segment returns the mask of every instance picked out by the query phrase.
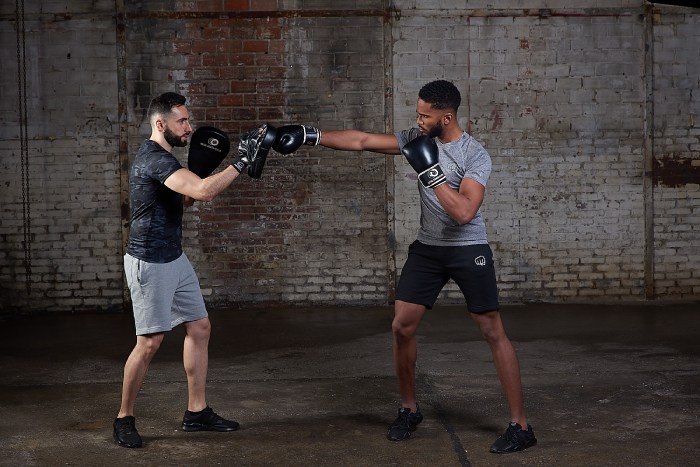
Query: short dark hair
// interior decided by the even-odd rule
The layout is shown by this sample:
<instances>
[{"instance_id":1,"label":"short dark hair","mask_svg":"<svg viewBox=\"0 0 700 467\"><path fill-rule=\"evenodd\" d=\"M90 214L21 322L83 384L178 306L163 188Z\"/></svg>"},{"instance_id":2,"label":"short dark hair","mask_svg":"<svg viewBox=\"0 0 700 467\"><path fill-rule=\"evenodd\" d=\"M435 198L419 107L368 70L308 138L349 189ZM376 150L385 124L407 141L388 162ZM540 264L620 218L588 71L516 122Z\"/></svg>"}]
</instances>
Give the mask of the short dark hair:
<instances>
[{"instance_id":1,"label":"short dark hair","mask_svg":"<svg viewBox=\"0 0 700 467\"><path fill-rule=\"evenodd\" d=\"M451 109L457 111L461 103L461 96L459 91L453 83L445 80L437 80L428 83L421 88L419 92L419 98L428 103L434 108L439 109Z\"/></svg>"},{"instance_id":2,"label":"short dark hair","mask_svg":"<svg viewBox=\"0 0 700 467\"><path fill-rule=\"evenodd\" d=\"M151 101L148 112L148 117L149 119L158 114L165 115L169 114L173 107L185 105L186 101L186 97L174 92L166 92L156 97Z\"/></svg>"}]
</instances>

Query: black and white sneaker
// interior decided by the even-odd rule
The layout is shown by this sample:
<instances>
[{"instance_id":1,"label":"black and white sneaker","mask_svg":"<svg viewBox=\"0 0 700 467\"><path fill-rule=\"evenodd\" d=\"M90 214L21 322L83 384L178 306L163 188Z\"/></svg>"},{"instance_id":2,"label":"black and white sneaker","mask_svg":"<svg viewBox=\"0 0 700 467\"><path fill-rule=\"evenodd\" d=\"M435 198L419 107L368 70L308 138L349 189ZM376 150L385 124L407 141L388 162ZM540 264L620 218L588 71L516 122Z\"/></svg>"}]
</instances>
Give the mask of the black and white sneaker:
<instances>
[{"instance_id":1,"label":"black and white sneaker","mask_svg":"<svg viewBox=\"0 0 700 467\"><path fill-rule=\"evenodd\" d=\"M121 446L129 448L138 448L142 447L142 440L135 426L135 418L132 416L127 416L125 417L115 419L113 426L113 436L115 440Z\"/></svg>"},{"instance_id":2,"label":"black and white sneaker","mask_svg":"<svg viewBox=\"0 0 700 467\"><path fill-rule=\"evenodd\" d=\"M499 454L503 454L521 451L530 447L536 445L537 441L532 428L529 424L527 430L523 430L520 424L515 422L511 422L504 434L499 437L493 444L490 449L490 452Z\"/></svg>"},{"instance_id":3,"label":"black and white sneaker","mask_svg":"<svg viewBox=\"0 0 700 467\"><path fill-rule=\"evenodd\" d=\"M394 422L390 426L388 431L387 438L392 441L399 441L409 439L411 435L411 433L417 429L417 425L424 419L419 409L418 405L416 405L416 412L411 412L410 408L401 407L398 412L398 416Z\"/></svg>"},{"instance_id":4,"label":"black and white sneaker","mask_svg":"<svg viewBox=\"0 0 700 467\"><path fill-rule=\"evenodd\" d=\"M206 431L229 432L237 430L239 427L239 423L231 420L227 420L215 413L210 407L206 407L203 411L194 413L186 409L183 419L183 423L182 427L183 431L191 432L198 431Z\"/></svg>"}]
</instances>

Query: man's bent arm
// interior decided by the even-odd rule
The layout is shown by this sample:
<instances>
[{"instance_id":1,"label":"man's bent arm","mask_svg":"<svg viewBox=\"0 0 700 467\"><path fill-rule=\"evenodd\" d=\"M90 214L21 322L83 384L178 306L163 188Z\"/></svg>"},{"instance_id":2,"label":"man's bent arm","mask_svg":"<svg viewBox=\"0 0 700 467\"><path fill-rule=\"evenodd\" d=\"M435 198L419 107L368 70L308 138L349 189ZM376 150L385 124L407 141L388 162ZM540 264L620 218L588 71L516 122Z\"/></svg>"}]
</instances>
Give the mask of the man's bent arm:
<instances>
[{"instance_id":1,"label":"man's bent arm","mask_svg":"<svg viewBox=\"0 0 700 467\"><path fill-rule=\"evenodd\" d=\"M228 187L240 174L234 167L228 166L226 169L203 179L187 169L183 168L176 171L166 179L165 184L170 189L193 199L201 201L211 201Z\"/></svg>"},{"instance_id":2,"label":"man's bent arm","mask_svg":"<svg viewBox=\"0 0 700 467\"><path fill-rule=\"evenodd\" d=\"M461 183L458 191L454 190L446 183L441 184L435 188L435 193L444 209L450 217L461 225L463 225L471 221L478 211L483 201L485 193L485 187L478 182L468 178L464 178Z\"/></svg>"}]
</instances>

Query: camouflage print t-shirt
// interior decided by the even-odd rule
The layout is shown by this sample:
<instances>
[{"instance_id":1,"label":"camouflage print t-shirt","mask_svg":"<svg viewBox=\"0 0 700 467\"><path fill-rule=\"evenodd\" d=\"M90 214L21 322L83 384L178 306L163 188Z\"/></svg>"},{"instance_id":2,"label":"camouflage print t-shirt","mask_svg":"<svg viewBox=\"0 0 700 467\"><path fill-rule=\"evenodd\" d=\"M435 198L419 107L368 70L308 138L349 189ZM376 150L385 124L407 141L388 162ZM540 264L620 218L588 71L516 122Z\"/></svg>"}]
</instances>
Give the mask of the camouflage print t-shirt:
<instances>
[{"instance_id":1,"label":"camouflage print t-shirt","mask_svg":"<svg viewBox=\"0 0 700 467\"><path fill-rule=\"evenodd\" d=\"M164 185L165 180L182 166L172 154L152 140L146 140L141 146L132 164L129 175L129 188L131 204L131 212L130 231L127 248L127 254L144 261L155 263L166 263L177 259L182 253L181 239L182 235L183 196Z\"/></svg>"}]
</instances>

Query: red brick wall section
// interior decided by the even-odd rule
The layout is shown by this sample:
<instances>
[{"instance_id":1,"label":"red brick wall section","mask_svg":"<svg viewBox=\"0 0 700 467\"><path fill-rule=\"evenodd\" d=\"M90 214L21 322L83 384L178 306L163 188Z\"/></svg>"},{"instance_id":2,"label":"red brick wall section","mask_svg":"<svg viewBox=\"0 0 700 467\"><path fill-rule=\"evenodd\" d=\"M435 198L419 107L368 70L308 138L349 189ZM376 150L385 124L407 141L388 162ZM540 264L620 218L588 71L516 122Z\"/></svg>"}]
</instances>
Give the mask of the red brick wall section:
<instances>
[{"instance_id":1,"label":"red brick wall section","mask_svg":"<svg viewBox=\"0 0 700 467\"><path fill-rule=\"evenodd\" d=\"M238 305L257 301L270 304L351 303L386 303L392 275L387 269L386 158L304 148L287 157L271 152L262 178L254 181L243 175L231 188L211 203L197 203L185 219L185 248L196 267L208 303L219 305ZM331 17L306 21L283 16L263 16L255 12L275 10L274 2L254 2L256 10L246 12L248 2L226 2L225 15L214 14L212 2L198 2L183 19L175 14L171 19L179 33L173 41L173 55L179 55L186 65L182 70L174 70L174 83L188 96L194 124L215 126L229 133L234 151L240 133L265 121L277 127L292 122L319 124L318 108L328 113L348 113L368 129L381 132L386 110L383 105L383 70L382 47L376 47L376 59L372 60L361 50L351 50L356 29L343 27L338 43L344 55L357 57L357 70L373 69L371 81L351 80L345 65L336 70L323 65L313 72L319 80L308 82L299 76L308 72L298 64L321 57L343 18ZM308 105L319 94L334 95L324 107ZM382 20L374 18L366 26L381 37ZM344 92L331 89L341 83ZM343 122L323 122L335 126Z\"/></svg>"},{"instance_id":2,"label":"red brick wall section","mask_svg":"<svg viewBox=\"0 0 700 467\"><path fill-rule=\"evenodd\" d=\"M198 126L211 125L226 131L232 139L232 156L241 133L264 122L282 120L284 67L283 63L280 23L278 18L226 18L212 17L186 22L184 35L174 42L175 52L187 56L187 67L184 71L185 93L189 99L192 116ZM197 203L186 219L186 245L199 274L208 302L232 304L250 301L257 282L265 279L275 262L287 260L282 232L289 229L290 207L281 206L280 191L271 185L282 180L273 177L275 163L272 154L263 178L256 181L242 175L228 190L212 203ZM249 9L248 1L225 1L224 11ZM200 10L209 8L212 2L197 3ZM258 300L267 301L264 293Z\"/></svg>"}]
</instances>

